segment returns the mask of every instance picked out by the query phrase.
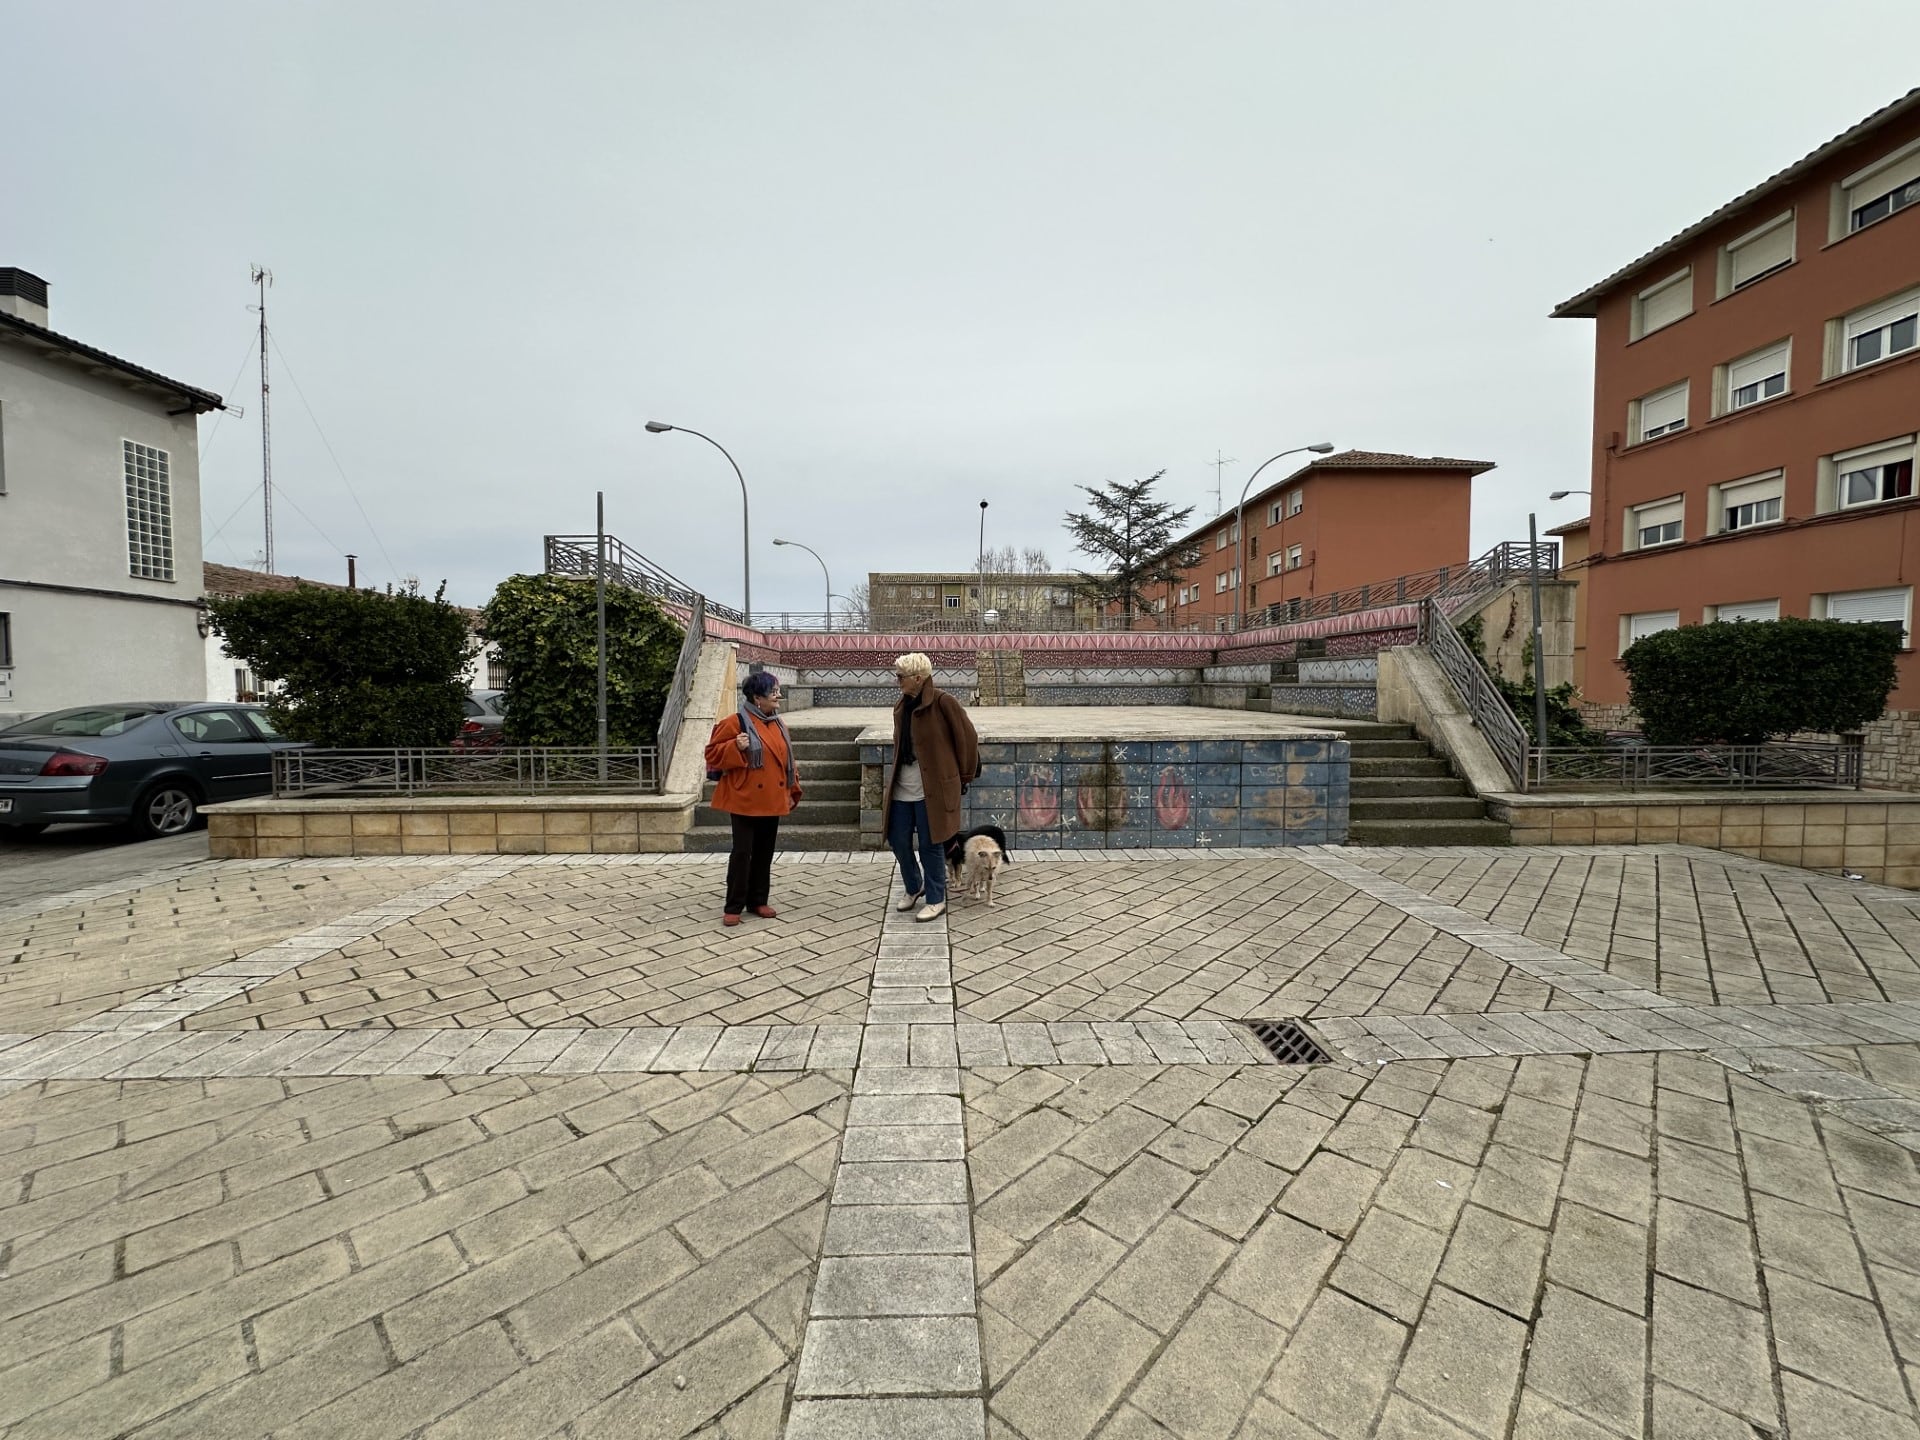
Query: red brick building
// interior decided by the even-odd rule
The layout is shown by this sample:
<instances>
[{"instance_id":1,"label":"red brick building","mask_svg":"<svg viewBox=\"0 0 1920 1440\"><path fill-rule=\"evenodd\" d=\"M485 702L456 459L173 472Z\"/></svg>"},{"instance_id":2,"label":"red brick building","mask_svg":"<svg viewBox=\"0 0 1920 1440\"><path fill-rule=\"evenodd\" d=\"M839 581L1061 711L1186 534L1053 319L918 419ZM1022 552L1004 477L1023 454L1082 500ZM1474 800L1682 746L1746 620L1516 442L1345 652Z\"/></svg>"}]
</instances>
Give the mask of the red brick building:
<instances>
[{"instance_id":1,"label":"red brick building","mask_svg":"<svg viewBox=\"0 0 1920 1440\"><path fill-rule=\"evenodd\" d=\"M1916 432L1920 430L1920 91L1916 89L1556 309L1553 316L1593 319L1596 331L1591 550L1586 575L1585 698L1603 711L1625 706L1628 687L1617 657L1632 640L1660 629L1732 618L1823 617L1913 625L1913 582L1920 569L1914 478ZM1915 783L1920 772L1920 674L1908 649L1888 717L1871 740L1869 766L1875 780Z\"/></svg>"},{"instance_id":2,"label":"red brick building","mask_svg":"<svg viewBox=\"0 0 1920 1440\"><path fill-rule=\"evenodd\" d=\"M1470 561L1471 479L1493 468L1492 462L1348 451L1319 458L1247 497L1243 615L1274 604ZM1156 609L1176 628L1224 628L1235 609L1235 571L1241 561L1234 508L1187 532L1179 543L1201 548L1201 562L1155 600Z\"/></svg>"}]
</instances>

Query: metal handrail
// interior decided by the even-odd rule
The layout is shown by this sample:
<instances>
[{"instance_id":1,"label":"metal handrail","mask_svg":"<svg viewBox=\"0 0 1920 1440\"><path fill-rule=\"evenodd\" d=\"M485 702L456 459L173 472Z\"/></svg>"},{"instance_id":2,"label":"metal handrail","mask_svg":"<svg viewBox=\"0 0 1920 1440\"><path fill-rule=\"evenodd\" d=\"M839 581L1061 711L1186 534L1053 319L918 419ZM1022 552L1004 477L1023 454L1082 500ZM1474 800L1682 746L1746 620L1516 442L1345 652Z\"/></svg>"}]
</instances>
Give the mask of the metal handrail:
<instances>
[{"instance_id":1,"label":"metal handrail","mask_svg":"<svg viewBox=\"0 0 1920 1440\"><path fill-rule=\"evenodd\" d=\"M523 794L558 792L658 793L661 785L660 749L656 745L609 751L603 772L597 747L402 748L341 750L297 749L278 752L273 756L273 795L308 796Z\"/></svg>"},{"instance_id":2,"label":"metal handrail","mask_svg":"<svg viewBox=\"0 0 1920 1440\"><path fill-rule=\"evenodd\" d=\"M613 535L605 537L608 580L679 606L690 606L701 594ZM544 538L545 572L550 574L591 579L597 574L597 535L549 535ZM713 616L744 624L743 611L708 601L706 606Z\"/></svg>"},{"instance_id":3,"label":"metal handrail","mask_svg":"<svg viewBox=\"0 0 1920 1440\"><path fill-rule=\"evenodd\" d=\"M1420 638L1467 707L1471 717L1518 790L1527 790L1529 737L1501 691L1451 623L1442 600L1435 596L1421 603Z\"/></svg>"},{"instance_id":4,"label":"metal handrail","mask_svg":"<svg viewBox=\"0 0 1920 1440\"><path fill-rule=\"evenodd\" d=\"M1548 746L1528 749L1528 789L1759 788L1863 789L1863 749L1847 742L1777 741L1754 745L1655 746L1615 741L1601 747Z\"/></svg>"},{"instance_id":5,"label":"metal handrail","mask_svg":"<svg viewBox=\"0 0 1920 1440\"><path fill-rule=\"evenodd\" d=\"M688 609L683 643L677 661L674 677L666 698L656 736L659 752L670 766L687 707L705 638L706 598L695 593Z\"/></svg>"}]
</instances>

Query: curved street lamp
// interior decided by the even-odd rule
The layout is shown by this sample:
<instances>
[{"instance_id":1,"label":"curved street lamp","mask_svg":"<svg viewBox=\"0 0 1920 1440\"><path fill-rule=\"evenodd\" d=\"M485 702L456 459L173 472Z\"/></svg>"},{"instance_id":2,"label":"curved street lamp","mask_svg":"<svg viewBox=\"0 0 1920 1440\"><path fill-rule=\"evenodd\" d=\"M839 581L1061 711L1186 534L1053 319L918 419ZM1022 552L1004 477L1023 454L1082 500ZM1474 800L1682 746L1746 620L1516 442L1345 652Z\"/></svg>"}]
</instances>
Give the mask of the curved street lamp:
<instances>
[{"instance_id":1,"label":"curved street lamp","mask_svg":"<svg viewBox=\"0 0 1920 1440\"><path fill-rule=\"evenodd\" d=\"M1233 609L1234 630L1242 629L1242 599L1244 592L1242 588L1247 579L1244 566L1245 544L1244 510L1246 498L1254 481L1267 466L1288 455L1310 452L1324 455L1332 452L1336 448L1331 442L1320 442L1279 452L1260 464L1247 479L1237 506L1235 530L1238 542L1236 553L1235 601Z\"/></svg>"},{"instance_id":2,"label":"curved street lamp","mask_svg":"<svg viewBox=\"0 0 1920 1440\"><path fill-rule=\"evenodd\" d=\"M1585 489L1565 489L1551 492L1548 498L1553 501L1562 500L1576 494L1591 496L1592 491Z\"/></svg>"},{"instance_id":3,"label":"curved street lamp","mask_svg":"<svg viewBox=\"0 0 1920 1440\"><path fill-rule=\"evenodd\" d=\"M645 422L646 432L660 434L677 430L703 439L720 451L734 469L741 487L743 512L743 614L747 625L752 626L750 579L750 536L748 492L741 469L727 450L711 437L695 430L655 420Z\"/></svg>"},{"instance_id":4,"label":"curved street lamp","mask_svg":"<svg viewBox=\"0 0 1920 1440\"><path fill-rule=\"evenodd\" d=\"M826 583L827 604L826 615L826 629L832 631L832 616L831 605L833 597L830 575L825 561L810 547L798 542L776 538L772 542L775 547L790 547L803 549L820 563Z\"/></svg>"}]
</instances>

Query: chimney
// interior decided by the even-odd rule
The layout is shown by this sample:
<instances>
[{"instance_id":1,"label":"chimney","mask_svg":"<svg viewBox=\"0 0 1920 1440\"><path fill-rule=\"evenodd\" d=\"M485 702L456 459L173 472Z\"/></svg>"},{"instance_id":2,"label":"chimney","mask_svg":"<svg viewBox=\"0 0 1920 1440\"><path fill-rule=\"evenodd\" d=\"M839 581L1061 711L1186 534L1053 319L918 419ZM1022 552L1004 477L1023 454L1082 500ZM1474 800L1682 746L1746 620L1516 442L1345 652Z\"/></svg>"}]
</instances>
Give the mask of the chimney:
<instances>
[{"instance_id":1,"label":"chimney","mask_svg":"<svg viewBox=\"0 0 1920 1440\"><path fill-rule=\"evenodd\" d=\"M356 564L357 556L351 552L344 556L347 562L347 585L349 589L357 589L356 576Z\"/></svg>"},{"instance_id":2,"label":"chimney","mask_svg":"<svg viewBox=\"0 0 1920 1440\"><path fill-rule=\"evenodd\" d=\"M0 311L28 321L43 328L48 326L48 285L41 278L16 267L0 266Z\"/></svg>"}]
</instances>

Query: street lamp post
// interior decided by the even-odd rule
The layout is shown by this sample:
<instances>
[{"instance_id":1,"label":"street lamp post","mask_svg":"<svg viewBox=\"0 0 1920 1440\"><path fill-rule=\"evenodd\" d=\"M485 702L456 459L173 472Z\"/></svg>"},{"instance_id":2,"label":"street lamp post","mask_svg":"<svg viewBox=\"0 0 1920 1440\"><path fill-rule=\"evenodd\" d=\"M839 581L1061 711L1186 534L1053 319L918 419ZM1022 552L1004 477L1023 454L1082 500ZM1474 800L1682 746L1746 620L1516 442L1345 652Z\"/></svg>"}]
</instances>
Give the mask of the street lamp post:
<instances>
[{"instance_id":1,"label":"street lamp post","mask_svg":"<svg viewBox=\"0 0 1920 1440\"><path fill-rule=\"evenodd\" d=\"M703 439L720 451L734 469L741 488L743 512L743 612L747 626L752 624L750 577L750 533L748 492L741 469L728 451L710 436L697 431L663 422L650 420L645 423L645 428L649 433L661 434L676 430Z\"/></svg>"},{"instance_id":2,"label":"street lamp post","mask_svg":"<svg viewBox=\"0 0 1920 1440\"><path fill-rule=\"evenodd\" d=\"M833 595L830 576L826 563L817 552L802 543L776 538L772 543L777 547L786 547L801 548L814 557L821 566L825 580L827 600L826 627L829 632L832 628L832 617L831 606Z\"/></svg>"},{"instance_id":3,"label":"street lamp post","mask_svg":"<svg viewBox=\"0 0 1920 1440\"><path fill-rule=\"evenodd\" d=\"M1535 747L1543 750L1547 745L1547 709L1544 678L1544 656L1541 595L1539 577L1539 555L1536 515L1529 513L1529 575L1531 596L1533 665L1536 695L1535 706L1536 735ZM1591 491L1584 489L1564 489L1549 493L1549 500L1558 501L1576 494L1587 495L1591 500Z\"/></svg>"},{"instance_id":4,"label":"street lamp post","mask_svg":"<svg viewBox=\"0 0 1920 1440\"><path fill-rule=\"evenodd\" d=\"M1320 454L1331 453L1335 447L1331 442L1320 442L1283 451L1271 457L1254 470L1245 483L1237 506L1235 528L1237 539L1233 613L1235 631L1242 629L1242 587L1246 580L1244 562L1246 550L1244 516L1245 501L1254 481L1267 466L1288 455L1309 452Z\"/></svg>"}]
</instances>

